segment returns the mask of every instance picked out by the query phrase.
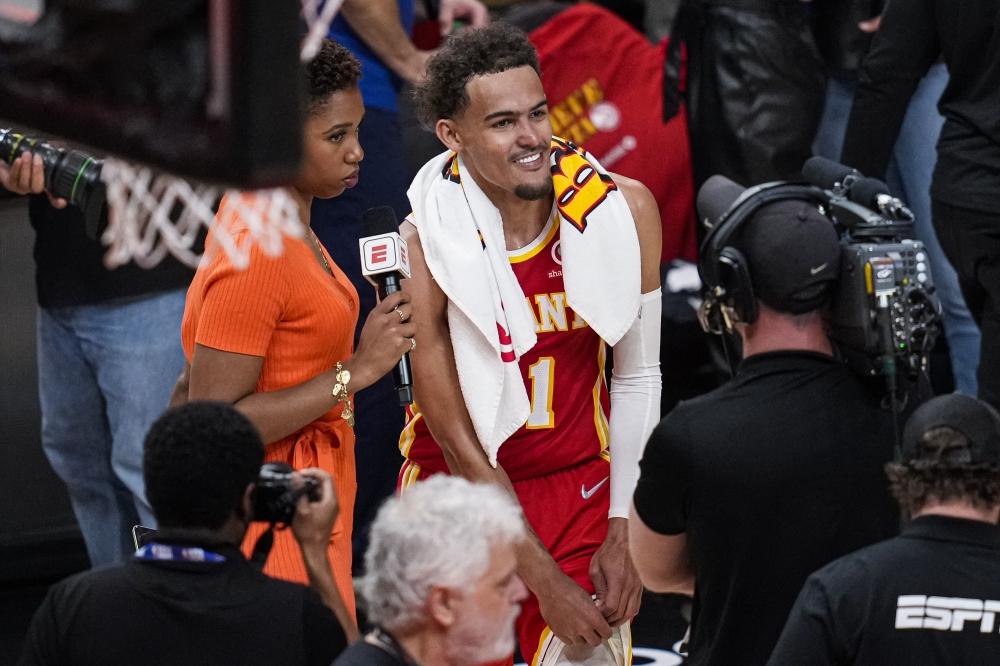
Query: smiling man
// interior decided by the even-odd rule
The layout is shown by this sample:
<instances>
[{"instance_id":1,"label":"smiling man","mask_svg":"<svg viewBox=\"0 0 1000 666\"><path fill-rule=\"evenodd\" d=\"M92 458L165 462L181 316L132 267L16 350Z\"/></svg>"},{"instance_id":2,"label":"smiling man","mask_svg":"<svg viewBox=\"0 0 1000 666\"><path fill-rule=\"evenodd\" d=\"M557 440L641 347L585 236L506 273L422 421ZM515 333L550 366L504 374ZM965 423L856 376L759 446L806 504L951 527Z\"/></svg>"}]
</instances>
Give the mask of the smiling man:
<instances>
[{"instance_id":1,"label":"smiling man","mask_svg":"<svg viewBox=\"0 0 1000 666\"><path fill-rule=\"evenodd\" d=\"M403 286L413 297L418 346L412 355L416 398L400 443L407 460L400 477L401 488L439 472L500 485L518 499L535 537L518 548L518 570L531 592L517 622L521 653L531 665L564 663L625 664L631 660L629 622L638 610L641 588L628 551L627 515L641 450L658 417L661 229L656 202L643 184L605 172L595 160L572 144L553 136L536 53L522 32L500 23L454 37L428 62L428 76L416 93L422 119L450 150L423 167L408 192L414 213L401 228L410 249L412 277ZM613 346L615 365L609 393L605 376L606 346Z\"/></svg>"}]
</instances>

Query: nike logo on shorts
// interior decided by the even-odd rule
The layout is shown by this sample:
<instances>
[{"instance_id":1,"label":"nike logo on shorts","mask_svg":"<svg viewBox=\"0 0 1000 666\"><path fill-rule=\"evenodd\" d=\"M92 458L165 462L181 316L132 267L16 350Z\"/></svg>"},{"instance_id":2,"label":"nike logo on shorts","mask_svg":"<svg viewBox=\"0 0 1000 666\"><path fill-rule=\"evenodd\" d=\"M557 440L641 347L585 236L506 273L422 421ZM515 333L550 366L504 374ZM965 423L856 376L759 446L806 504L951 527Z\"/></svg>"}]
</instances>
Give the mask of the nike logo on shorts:
<instances>
[{"instance_id":1,"label":"nike logo on shorts","mask_svg":"<svg viewBox=\"0 0 1000 666\"><path fill-rule=\"evenodd\" d=\"M606 477L592 488L589 490L587 490L585 485L581 484L581 494L583 499L586 500L590 498L596 491L608 481L610 477Z\"/></svg>"}]
</instances>

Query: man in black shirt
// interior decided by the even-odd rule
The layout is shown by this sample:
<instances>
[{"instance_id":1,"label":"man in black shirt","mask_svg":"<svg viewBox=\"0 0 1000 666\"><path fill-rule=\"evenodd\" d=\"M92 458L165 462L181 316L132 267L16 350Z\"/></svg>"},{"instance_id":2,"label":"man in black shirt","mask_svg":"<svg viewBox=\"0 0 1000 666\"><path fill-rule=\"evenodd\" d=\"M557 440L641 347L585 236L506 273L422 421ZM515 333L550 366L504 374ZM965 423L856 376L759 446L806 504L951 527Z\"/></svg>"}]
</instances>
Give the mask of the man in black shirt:
<instances>
[{"instance_id":1,"label":"man in black shirt","mask_svg":"<svg viewBox=\"0 0 1000 666\"><path fill-rule=\"evenodd\" d=\"M979 397L1000 408L1000 230L1000 26L1000 4L993 0L908 0L888 3L870 51L863 63L840 161L870 176L883 178L910 99L923 76L942 55L951 76L938 105L945 120L938 143L938 155L931 189L933 222L942 248L957 271L965 301L981 329L981 353L978 375Z\"/></svg>"},{"instance_id":2,"label":"man in black shirt","mask_svg":"<svg viewBox=\"0 0 1000 666\"><path fill-rule=\"evenodd\" d=\"M0 160L0 185L18 194L31 194L28 216L36 234L34 252L38 306L38 386L42 416L42 446L55 471L66 485L93 567L121 562L130 555L130 528L137 523L153 527L154 519L142 487L142 441L151 424L166 408L171 391L186 362L179 337L186 292L195 271L169 255L148 271L133 263L111 270L102 263L106 249L99 239L87 236L83 211L43 195L44 179L41 158L25 152L10 168Z\"/></svg>"},{"instance_id":3,"label":"man in black shirt","mask_svg":"<svg viewBox=\"0 0 1000 666\"><path fill-rule=\"evenodd\" d=\"M895 496L913 519L901 536L839 559L810 576L796 603L768 666L841 664L881 666L885 664L965 665L996 664L1000 649L997 617L1000 609L1000 414L987 404L959 394L937 397L918 408L906 427L902 462L887 466Z\"/></svg>"},{"instance_id":4,"label":"man in black shirt","mask_svg":"<svg viewBox=\"0 0 1000 666\"><path fill-rule=\"evenodd\" d=\"M339 510L331 477L320 469L304 470L299 474L316 479L322 495L316 503L301 497L291 527L302 549L312 588L267 577L246 560L239 547L252 516L254 484L264 458L264 444L252 424L230 404L195 402L167 411L153 426L145 442L144 471L148 496L162 529L126 564L76 575L53 586L31 623L20 666L140 664L165 666L178 664L305 665L327 666L347 646L343 624L350 622L334 583L325 551ZM339 624L332 608L342 616Z\"/></svg>"},{"instance_id":5,"label":"man in black shirt","mask_svg":"<svg viewBox=\"0 0 1000 666\"><path fill-rule=\"evenodd\" d=\"M882 469L893 453L891 414L880 407L880 397L832 355L821 312L836 282L836 272L823 268L838 266L839 246L833 226L809 203L788 200L762 207L747 221L734 245L746 258L760 313L755 322L736 326L742 338L744 358L733 379L711 393L679 404L656 428L643 454L630 524L633 559L646 587L657 592L694 593L688 664L757 666L765 664L806 576L835 558L898 533L898 513L887 490Z\"/></svg>"}]
</instances>

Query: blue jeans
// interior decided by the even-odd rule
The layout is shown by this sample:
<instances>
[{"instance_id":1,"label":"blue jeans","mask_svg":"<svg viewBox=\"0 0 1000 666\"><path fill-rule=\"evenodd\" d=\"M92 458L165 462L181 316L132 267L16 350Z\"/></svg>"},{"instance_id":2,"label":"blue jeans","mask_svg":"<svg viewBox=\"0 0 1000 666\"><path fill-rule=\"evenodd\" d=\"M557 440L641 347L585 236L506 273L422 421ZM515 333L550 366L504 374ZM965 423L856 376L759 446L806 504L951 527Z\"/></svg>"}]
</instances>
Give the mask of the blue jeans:
<instances>
[{"instance_id":1,"label":"blue jeans","mask_svg":"<svg viewBox=\"0 0 1000 666\"><path fill-rule=\"evenodd\" d=\"M43 448L56 473L65 482L93 567L103 566L122 561L132 552L131 529L136 524L155 527L153 514L145 498L142 471L143 441L152 423L165 410L173 386L186 362L180 340L180 326L185 306L185 289L140 298L95 305L38 309L38 359Z\"/></svg>"},{"instance_id":2,"label":"blue jeans","mask_svg":"<svg viewBox=\"0 0 1000 666\"><path fill-rule=\"evenodd\" d=\"M925 245L933 271L933 277L943 309L943 320L956 388L961 392L974 397L977 393L976 373L980 356L980 332L964 301L955 269L945 256L934 230L931 211L930 187L936 159L936 145L944 120L937 110L937 104L948 81L947 67L940 62L929 70L911 100L886 175L886 181L893 193L903 199L914 213L916 220L916 235ZM828 86L825 109L813 148L816 154L839 161L854 95L855 80L831 77ZM877 178L881 174L864 174Z\"/></svg>"}]
</instances>

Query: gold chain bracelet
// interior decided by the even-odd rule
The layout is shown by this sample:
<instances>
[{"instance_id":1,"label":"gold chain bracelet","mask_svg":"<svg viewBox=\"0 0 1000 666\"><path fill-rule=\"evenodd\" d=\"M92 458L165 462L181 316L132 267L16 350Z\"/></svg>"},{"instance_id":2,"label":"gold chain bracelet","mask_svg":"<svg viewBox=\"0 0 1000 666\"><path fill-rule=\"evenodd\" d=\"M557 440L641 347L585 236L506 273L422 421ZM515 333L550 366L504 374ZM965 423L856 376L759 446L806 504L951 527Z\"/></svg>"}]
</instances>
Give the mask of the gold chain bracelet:
<instances>
[{"instance_id":1,"label":"gold chain bracelet","mask_svg":"<svg viewBox=\"0 0 1000 666\"><path fill-rule=\"evenodd\" d=\"M348 385L351 379L351 375L350 371L344 369L341 362L337 362L336 367L336 383L332 390L332 394L337 400L345 403L342 413L342 416L352 428L355 424L354 414L349 392Z\"/></svg>"}]
</instances>

